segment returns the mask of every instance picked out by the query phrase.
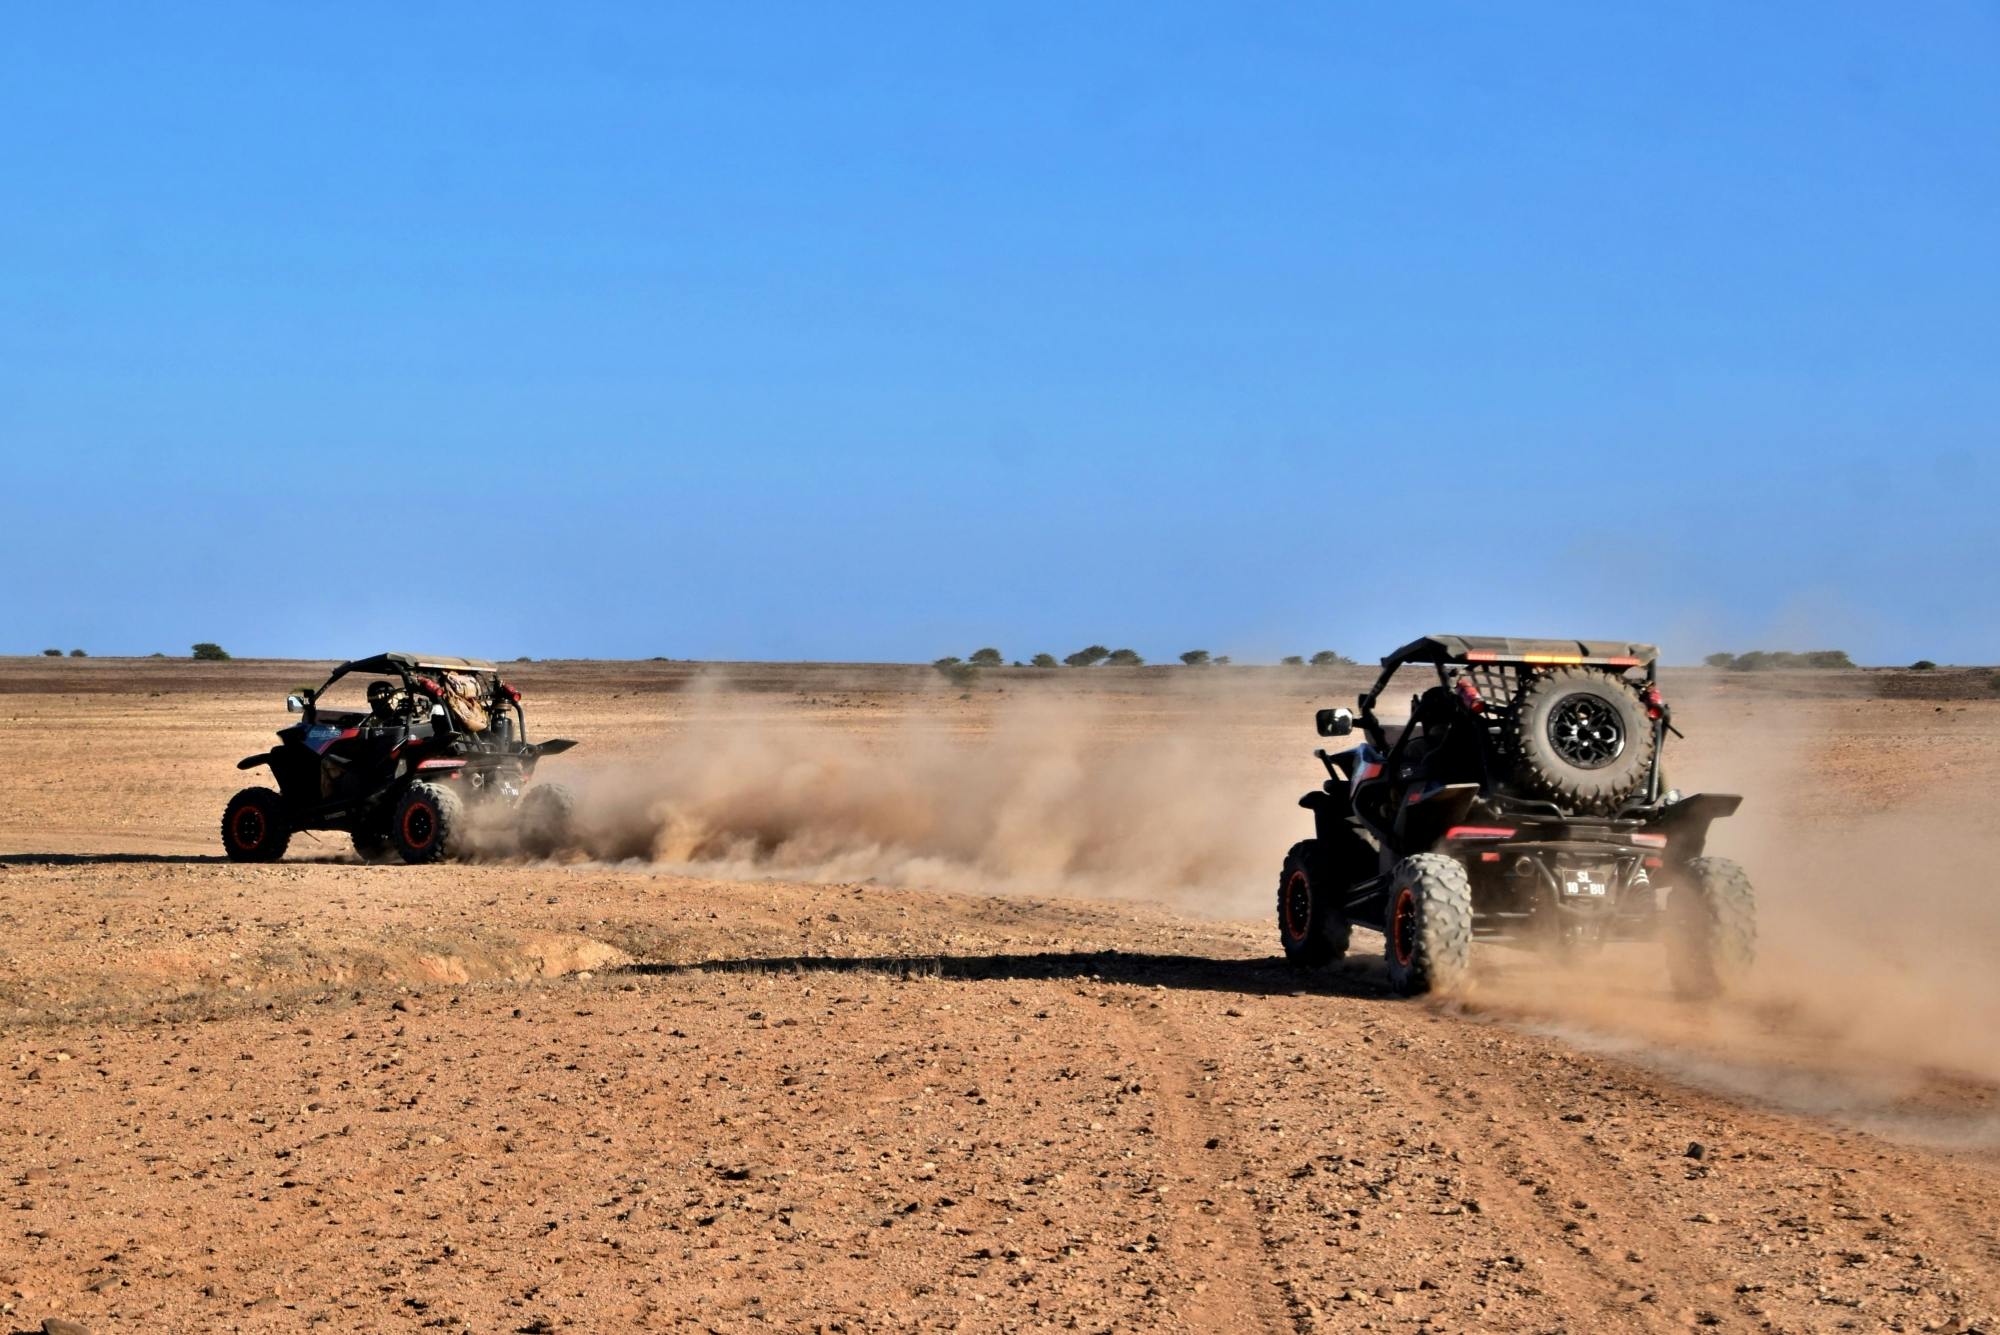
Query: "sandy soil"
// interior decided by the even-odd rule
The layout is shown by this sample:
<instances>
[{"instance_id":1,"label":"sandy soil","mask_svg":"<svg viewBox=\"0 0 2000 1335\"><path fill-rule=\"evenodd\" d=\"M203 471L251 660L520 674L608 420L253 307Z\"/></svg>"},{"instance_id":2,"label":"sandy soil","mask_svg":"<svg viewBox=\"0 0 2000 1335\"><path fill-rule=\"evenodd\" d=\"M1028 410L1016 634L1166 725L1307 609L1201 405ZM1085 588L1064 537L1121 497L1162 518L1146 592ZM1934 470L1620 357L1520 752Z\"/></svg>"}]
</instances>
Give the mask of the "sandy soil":
<instances>
[{"instance_id":1,"label":"sandy soil","mask_svg":"<svg viewBox=\"0 0 2000 1335\"><path fill-rule=\"evenodd\" d=\"M1670 675L1689 740L1673 760L1677 785L1739 787L1752 801L1716 845L1750 863L1765 899L1765 970L1752 994L1726 1007L1670 1002L1652 952L1632 946L1568 969L1486 946L1470 999L1416 1004L1385 995L1373 933L1325 976L1300 979L1276 960L1268 902L1284 843L1307 832L1290 799L1314 782L1309 708L1353 693L1357 678L1269 672L989 674L962 696L915 669L537 663L516 668L536 729L586 743L556 762L620 821L620 859L416 868L356 865L339 838L299 839L283 865L242 868L216 856L219 810L315 665L0 660L0 1019L0 1330L68 1318L92 1330L1484 1330L1990 1330L2000 1309L2000 984L1993 980L2000 704L1985 674Z\"/></svg>"}]
</instances>

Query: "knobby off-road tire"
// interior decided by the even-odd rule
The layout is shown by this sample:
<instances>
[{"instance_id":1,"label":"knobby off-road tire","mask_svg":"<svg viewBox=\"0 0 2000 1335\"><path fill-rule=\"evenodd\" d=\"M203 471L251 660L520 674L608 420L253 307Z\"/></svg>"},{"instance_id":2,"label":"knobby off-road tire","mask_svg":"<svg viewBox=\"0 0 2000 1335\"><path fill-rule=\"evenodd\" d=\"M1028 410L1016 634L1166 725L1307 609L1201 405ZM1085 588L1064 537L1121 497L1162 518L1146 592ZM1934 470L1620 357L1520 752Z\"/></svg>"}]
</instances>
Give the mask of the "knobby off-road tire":
<instances>
[{"instance_id":1,"label":"knobby off-road tire","mask_svg":"<svg viewBox=\"0 0 2000 1335\"><path fill-rule=\"evenodd\" d=\"M522 798L517 812L519 837L523 851L536 857L549 857L571 846L573 839L575 799L571 790L563 784L536 784Z\"/></svg>"},{"instance_id":2,"label":"knobby off-road tire","mask_svg":"<svg viewBox=\"0 0 2000 1335\"><path fill-rule=\"evenodd\" d=\"M418 864L442 860L454 856L461 851L465 826L463 802L458 793L443 785L426 782L412 783L397 807L391 829L392 841L405 863Z\"/></svg>"},{"instance_id":3,"label":"knobby off-road tire","mask_svg":"<svg viewBox=\"0 0 2000 1335\"><path fill-rule=\"evenodd\" d=\"M279 860L285 852L292 832L281 796L269 788L253 787L239 791L226 806L221 825L222 841L228 858L233 861L266 862Z\"/></svg>"},{"instance_id":4,"label":"knobby off-road tire","mask_svg":"<svg viewBox=\"0 0 2000 1335\"><path fill-rule=\"evenodd\" d=\"M1426 853L1409 856L1396 866L1388 893L1385 921L1385 953L1390 984L1399 994L1410 995L1463 990L1470 978L1472 934L1472 901L1470 877L1462 863L1444 854Z\"/></svg>"},{"instance_id":5,"label":"knobby off-road tire","mask_svg":"<svg viewBox=\"0 0 2000 1335\"><path fill-rule=\"evenodd\" d=\"M1666 910L1665 950L1669 975L1675 993L1683 998L1701 999L1722 996L1741 983L1754 963L1756 942L1755 904L1752 886L1742 867L1730 859L1706 857L1689 860L1670 895Z\"/></svg>"},{"instance_id":6,"label":"knobby off-road tire","mask_svg":"<svg viewBox=\"0 0 2000 1335\"><path fill-rule=\"evenodd\" d=\"M1611 814L1640 790L1649 772L1656 745L1654 726L1636 692L1620 678L1600 670L1567 666L1533 674L1524 685L1514 707L1515 745L1523 787L1580 814Z\"/></svg>"},{"instance_id":7,"label":"knobby off-road tire","mask_svg":"<svg viewBox=\"0 0 2000 1335\"><path fill-rule=\"evenodd\" d=\"M1350 943L1350 927L1344 912L1341 897L1345 888L1318 840L1305 840L1294 845L1286 855L1278 884L1277 913L1281 942L1288 961L1298 968L1320 968L1343 957Z\"/></svg>"}]
</instances>

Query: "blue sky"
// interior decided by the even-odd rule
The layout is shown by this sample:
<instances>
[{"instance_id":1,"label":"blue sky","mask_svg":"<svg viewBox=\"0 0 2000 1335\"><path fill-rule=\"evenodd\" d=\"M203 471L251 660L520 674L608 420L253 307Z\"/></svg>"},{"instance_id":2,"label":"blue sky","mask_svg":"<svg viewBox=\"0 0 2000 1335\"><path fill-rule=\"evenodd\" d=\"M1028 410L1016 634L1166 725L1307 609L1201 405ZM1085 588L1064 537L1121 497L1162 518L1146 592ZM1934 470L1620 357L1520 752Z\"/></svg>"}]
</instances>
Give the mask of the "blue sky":
<instances>
[{"instance_id":1,"label":"blue sky","mask_svg":"<svg viewBox=\"0 0 2000 1335\"><path fill-rule=\"evenodd\" d=\"M1822 4L1452 6L44 6L11 14L0 52L0 651L180 652L206 638L244 654L344 656L392 643L487 655L926 659L992 642L1014 657L1101 641L1162 658L1194 645L1248 659L1331 646L1365 658L1429 630L1651 637L1685 660L1715 649L1845 647L1865 661L2000 661L1994 506L2000 498L2000 9Z\"/></svg>"}]
</instances>

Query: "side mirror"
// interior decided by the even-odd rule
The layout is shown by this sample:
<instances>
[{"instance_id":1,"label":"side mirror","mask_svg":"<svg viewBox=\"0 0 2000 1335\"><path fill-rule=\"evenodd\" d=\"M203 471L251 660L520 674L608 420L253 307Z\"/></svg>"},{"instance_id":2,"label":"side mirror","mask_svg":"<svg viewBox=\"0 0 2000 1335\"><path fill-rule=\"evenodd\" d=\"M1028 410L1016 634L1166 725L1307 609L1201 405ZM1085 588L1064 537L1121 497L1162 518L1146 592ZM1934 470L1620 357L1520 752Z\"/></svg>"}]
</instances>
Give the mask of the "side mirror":
<instances>
[{"instance_id":1,"label":"side mirror","mask_svg":"<svg viewBox=\"0 0 2000 1335\"><path fill-rule=\"evenodd\" d=\"M1353 714L1347 709L1343 707L1317 710L1315 716L1316 732L1322 737L1334 737L1350 735L1353 730L1354 724Z\"/></svg>"},{"instance_id":2,"label":"side mirror","mask_svg":"<svg viewBox=\"0 0 2000 1335\"><path fill-rule=\"evenodd\" d=\"M286 697L286 708L288 713L303 713L305 708L305 702L299 694L291 694Z\"/></svg>"}]
</instances>

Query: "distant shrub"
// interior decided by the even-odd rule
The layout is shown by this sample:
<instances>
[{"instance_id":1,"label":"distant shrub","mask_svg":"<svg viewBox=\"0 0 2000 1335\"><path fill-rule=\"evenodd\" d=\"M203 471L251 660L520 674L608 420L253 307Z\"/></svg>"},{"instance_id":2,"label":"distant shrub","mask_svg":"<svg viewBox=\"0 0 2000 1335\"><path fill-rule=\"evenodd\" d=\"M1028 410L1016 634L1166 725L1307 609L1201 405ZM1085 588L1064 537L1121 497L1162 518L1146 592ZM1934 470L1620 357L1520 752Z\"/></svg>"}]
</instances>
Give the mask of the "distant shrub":
<instances>
[{"instance_id":1,"label":"distant shrub","mask_svg":"<svg viewBox=\"0 0 2000 1335\"><path fill-rule=\"evenodd\" d=\"M1094 666L1110 657L1111 651L1102 645L1092 645L1065 657L1064 664L1071 667L1083 667Z\"/></svg>"},{"instance_id":2,"label":"distant shrub","mask_svg":"<svg viewBox=\"0 0 2000 1335\"><path fill-rule=\"evenodd\" d=\"M1216 657L1212 660L1215 666L1228 666L1232 664L1233 660L1231 656L1227 655L1221 655Z\"/></svg>"},{"instance_id":3,"label":"distant shrub","mask_svg":"<svg viewBox=\"0 0 2000 1335\"><path fill-rule=\"evenodd\" d=\"M64 652L57 648L47 648L42 651L43 656L61 658Z\"/></svg>"},{"instance_id":4,"label":"distant shrub","mask_svg":"<svg viewBox=\"0 0 2000 1335\"><path fill-rule=\"evenodd\" d=\"M2000 673L1995 673L1989 680L1989 688L2000 693Z\"/></svg>"},{"instance_id":5,"label":"distant shrub","mask_svg":"<svg viewBox=\"0 0 2000 1335\"><path fill-rule=\"evenodd\" d=\"M1350 666L1354 665L1354 660L1333 650L1321 650L1312 655L1310 661L1312 665L1317 667Z\"/></svg>"},{"instance_id":6,"label":"distant shrub","mask_svg":"<svg viewBox=\"0 0 2000 1335\"><path fill-rule=\"evenodd\" d=\"M86 652L80 648L74 648L69 651L69 656L73 658L83 658L88 656Z\"/></svg>"},{"instance_id":7,"label":"distant shrub","mask_svg":"<svg viewBox=\"0 0 2000 1335\"><path fill-rule=\"evenodd\" d=\"M1191 667L1208 665L1210 661L1210 651L1199 649L1193 649L1179 654L1180 661L1185 665Z\"/></svg>"},{"instance_id":8,"label":"distant shrub","mask_svg":"<svg viewBox=\"0 0 2000 1335\"><path fill-rule=\"evenodd\" d=\"M167 657L163 652L156 651L147 656L150 658L155 659L163 659Z\"/></svg>"},{"instance_id":9,"label":"distant shrub","mask_svg":"<svg viewBox=\"0 0 2000 1335\"><path fill-rule=\"evenodd\" d=\"M529 656L523 655L515 658L513 661L517 663L532 663L534 660Z\"/></svg>"},{"instance_id":10,"label":"distant shrub","mask_svg":"<svg viewBox=\"0 0 2000 1335\"><path fill-rule=\"evenodd\" d=\"M1741 671L1752 671L1772 669L1847 669L1855 666L1847 652L1839 650L1819 650L1803 652L1754 650L1740 655L1711 654L1703 661L1711 665Z\"/></svg>"},{"instance_id":11,"label":"distant shrub","mask_svg":"<svg viewBox=\"0 0 2000 1335\"><path fill-rule=\"evenodd\" d=\"M192 645L191 652L194 659L200 661L230 661L231 655L218 644L211 642L202 642Z\"/></svg>"},{"instance_id":12,"label":"distant shrub","mask_svg":"<svg viewBox=\"0 0 2000 1335\"><path fill-rule=\"evenodd\" d=\"M1912 670L1925 671L1935 670L1938 665L1934 661L1926 659L1918 659L1910 665Z\"/></svg>"},{"instance_id":13,"label":"distant shrub","mask_svg":"<svg viewBox=\"0 0 2000 1335\"><path fill-rule=\"evenodd\" d=\"M1144 659L1132 649L1122 648L1110 652L1105 660L1108 666L1138 666L1143 665Z\"/></svg>"},{"instance_id":14,"label":"distant shrub","mask_svg":"<svg viewBox=\"0 0 2000 1335\"><path fill-rule=\"evenodd\" d=\"M973 667L1001 667L1004 661L1003 656L997 648L991 647L984 647L976 650L970 655L968 661Z\"/></svg>"},{"instance_id":15,"label":"distant shrub","mask_svg":"<svg viewBox=\"0 0 2000 1335\"><path fill-rule=\"evenodd\" d=\"M1288 655L1281 659L1281 666L1294 667L1303 666L1305 662L1304 658L1299 655Z\"/></svg>"},{"instance_id":16,"label":"distant shrub","mask_svg":"<svg viewBox=\"0 0 2000 1335\"><path fill-rule=\"evenodd\" d=\"M1051 654L1044 652L1033 655L1030 665L1035 668L1050 669L1059 666L1058 660Z\"/></svg>"},{"instance_id":17,"label":"distant shrub","mask_svg":"<svg viewBox=\"0 0 2000 1335\"><path fill-rule=\"evenodd\" d=\"M934 665L952 684L961 687L969 687L978 680L979 672L977 668L954 657L938 660Z\"/></svg>"},{"instance_id":18,"label":"distant shrub","mask_svg":"<svg viewBox=\"0 0 2000 1335\"><path fill-rule=\"evenodd\" d=\"M961 664L964 661L956 656L946 656L933 661L932 666L940 672L948 672L953 668Z\"/></svg>"}]
</instances>

